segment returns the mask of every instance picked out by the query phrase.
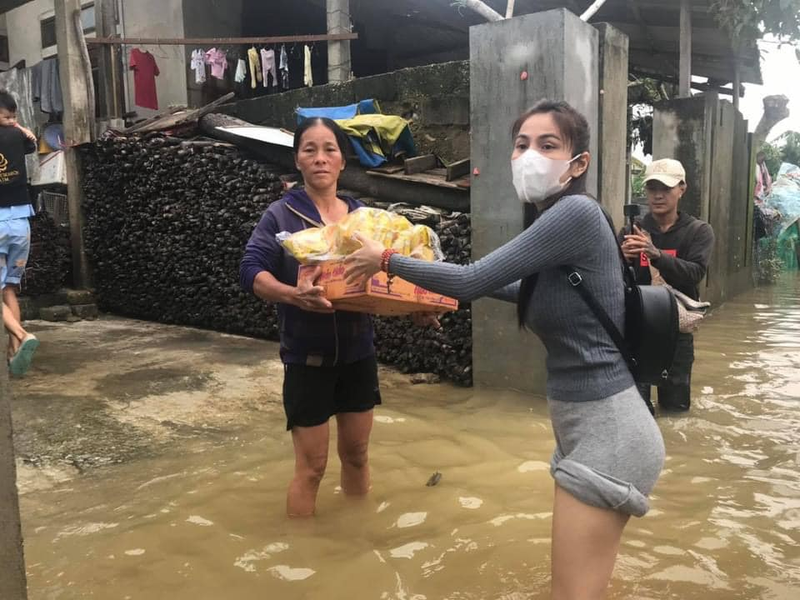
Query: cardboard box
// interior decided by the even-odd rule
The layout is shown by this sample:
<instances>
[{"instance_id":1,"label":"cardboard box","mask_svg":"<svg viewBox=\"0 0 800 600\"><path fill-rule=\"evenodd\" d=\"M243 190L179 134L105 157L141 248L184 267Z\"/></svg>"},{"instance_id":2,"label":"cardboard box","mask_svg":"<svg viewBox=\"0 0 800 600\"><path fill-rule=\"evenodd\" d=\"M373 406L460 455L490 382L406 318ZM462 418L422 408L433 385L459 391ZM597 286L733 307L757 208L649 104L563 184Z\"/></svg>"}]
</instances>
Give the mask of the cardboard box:
<instances>
[{"instance_id":1,"label":"cardboard box","mask_svg":"<svg viewBox=\"0 0 800 600\"><path fill-rule=\"evenodd\" d=\"M458 300L428 291L395 276L389 283L387 273L378 273L362 285L348 286L345 282L345 266L341 260L321 264L322 272L316 283L325 289L324 295L337 310L341 310L379 315L405 315L417 312L433 312L442 313L458 310ZM301 271L317 268L313 266L300 266Z\"/></svg>"}]
</instances>

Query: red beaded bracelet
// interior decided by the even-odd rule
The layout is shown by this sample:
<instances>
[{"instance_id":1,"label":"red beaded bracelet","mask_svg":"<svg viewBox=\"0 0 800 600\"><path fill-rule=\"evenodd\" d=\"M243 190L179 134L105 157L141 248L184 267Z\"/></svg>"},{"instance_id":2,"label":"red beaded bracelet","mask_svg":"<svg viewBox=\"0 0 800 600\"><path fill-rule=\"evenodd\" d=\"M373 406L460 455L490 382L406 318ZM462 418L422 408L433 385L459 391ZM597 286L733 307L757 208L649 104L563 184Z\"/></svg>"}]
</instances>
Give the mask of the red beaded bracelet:
<instances>
[{"instance_id":1,"label":"red beaded bracelet","mask_svg":"<svg viewBox=\"0 0 800 600\"><path fill-rule=\"evenodd\" d=\"M393 249L385 249L382 255L381 262L381 271L388 273L389 271L389 266L390 260L392 255L398 254L398 251Z\"/></svg>"}]
</instances>

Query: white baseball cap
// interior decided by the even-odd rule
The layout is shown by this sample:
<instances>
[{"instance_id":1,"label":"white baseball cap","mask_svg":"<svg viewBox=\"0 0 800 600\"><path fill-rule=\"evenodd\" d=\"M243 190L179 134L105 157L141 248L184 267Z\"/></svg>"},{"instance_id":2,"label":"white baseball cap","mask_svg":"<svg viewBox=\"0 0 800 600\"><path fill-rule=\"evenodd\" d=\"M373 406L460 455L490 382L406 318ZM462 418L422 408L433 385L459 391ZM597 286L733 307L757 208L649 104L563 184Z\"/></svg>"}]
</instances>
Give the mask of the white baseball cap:
<instances>
[{"instance_id":1,"label":"white baseball cap","mask_svg":"<svg viewBox=\"0 0 800 600\"><path fill-rule=\"evenodd\" d=\"M685 170L681 162L673 159L660 159L653 162L646 167L644 183L653 180L658 181L671 188L686 180Z\"/></svg>"}]
</instances>

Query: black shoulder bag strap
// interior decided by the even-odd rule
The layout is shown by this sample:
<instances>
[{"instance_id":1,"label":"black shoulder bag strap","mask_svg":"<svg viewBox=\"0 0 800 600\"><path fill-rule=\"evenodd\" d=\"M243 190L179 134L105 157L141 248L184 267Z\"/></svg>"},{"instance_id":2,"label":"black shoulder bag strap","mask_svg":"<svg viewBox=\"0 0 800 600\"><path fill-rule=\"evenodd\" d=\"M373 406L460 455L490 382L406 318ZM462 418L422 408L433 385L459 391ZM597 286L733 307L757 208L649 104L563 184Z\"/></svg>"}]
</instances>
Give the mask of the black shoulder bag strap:
<instances>
[{"instance_id":1,"label":"black shoulder bag strap","mask_svg":"<svg viewBox=\"0 0 800 600\"><path fill-rule=\"evenodd\" d=\"M637 362L633 356L623 336L608 314L584 283L582 276L574 267L564 265L560 267L567 277L569 283L579 294L600 322L620 352L632 374L636 372ZM635 276L631 268L627 263L610 216L600 207L603 215L608 223L619 252L623 267L623 285L636 285ZM655 416L655 409L651 401L645 398L645 402L651 414Z\"/></svg>"},{"instance_id":2,"label":"black shoulder bag strap","mask_svg":"<svg viewBox=\"0 0 800 600\"><path fill-rule=\"evenodd\" d=\"M570 284L576 290L586 303L600 322L617 347L631 370L635 370L636 364L636 360L632 355L621 333L608 314L591 292L584 284L583 279L579 272L575 268L568 266L561 266L561 270L565 273Z\"/></svg>"}]
</instances>

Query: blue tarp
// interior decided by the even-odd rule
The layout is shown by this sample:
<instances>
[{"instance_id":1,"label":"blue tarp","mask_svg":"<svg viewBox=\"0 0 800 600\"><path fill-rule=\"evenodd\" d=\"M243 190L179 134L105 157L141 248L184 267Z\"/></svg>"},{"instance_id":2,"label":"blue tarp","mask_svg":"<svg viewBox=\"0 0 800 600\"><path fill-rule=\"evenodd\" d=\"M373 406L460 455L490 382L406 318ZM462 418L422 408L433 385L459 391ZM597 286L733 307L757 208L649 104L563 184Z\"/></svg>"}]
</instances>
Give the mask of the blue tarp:
<instances>
[{"instance_id":1,"label":"blue tarp","mask_svg":"<svg viewBox=\"0 0 800 600\"><path fill-rule=\"evenodd\" d=\"M771 191L770 195L765 198L764 204L778 213L780 217L779 225L771 232L771 237L776 240L778 257L782 260L785 270L798 270L798 252L800 244L800 228L798 224L800 220L800 167L787 163L783 163Z\"/></svg>"},{"instance_id":2,"label":"blue tarp","mask_svg":"<svg viewBox=\"0 0 800 600\"><path fill-rule=\"evenodd\" d=\"M364 137L348 135L355 153L361 165L370 168L375 168L387 163L389 159L398 154L404 154L410 157L416 155L416 147L410 129L406 127L393 146L389 148L381 140L377 130L373 130ZM373 99L359 101L355 104L339 107L296 108L298 125L308 118L323 117L338 121L347 121L360 115L381 114L380 105ZM370 148L384 148L379 152L374 151Z\"/></svg>"},{"instance_id":3,"label":"blue tarp","mask_svg":"<svg viewBox=\"0 0 800 600\"><path fill-rule=\"evenodd\" d=\"M340 107L300 108L296 108L297 120L299 126L307 118L318 117L329 118L333 120L338 120L349 119L361 114L381 114L380 105L373 99L359 101L358 103Z\"/></svg>"}]
</instances>

